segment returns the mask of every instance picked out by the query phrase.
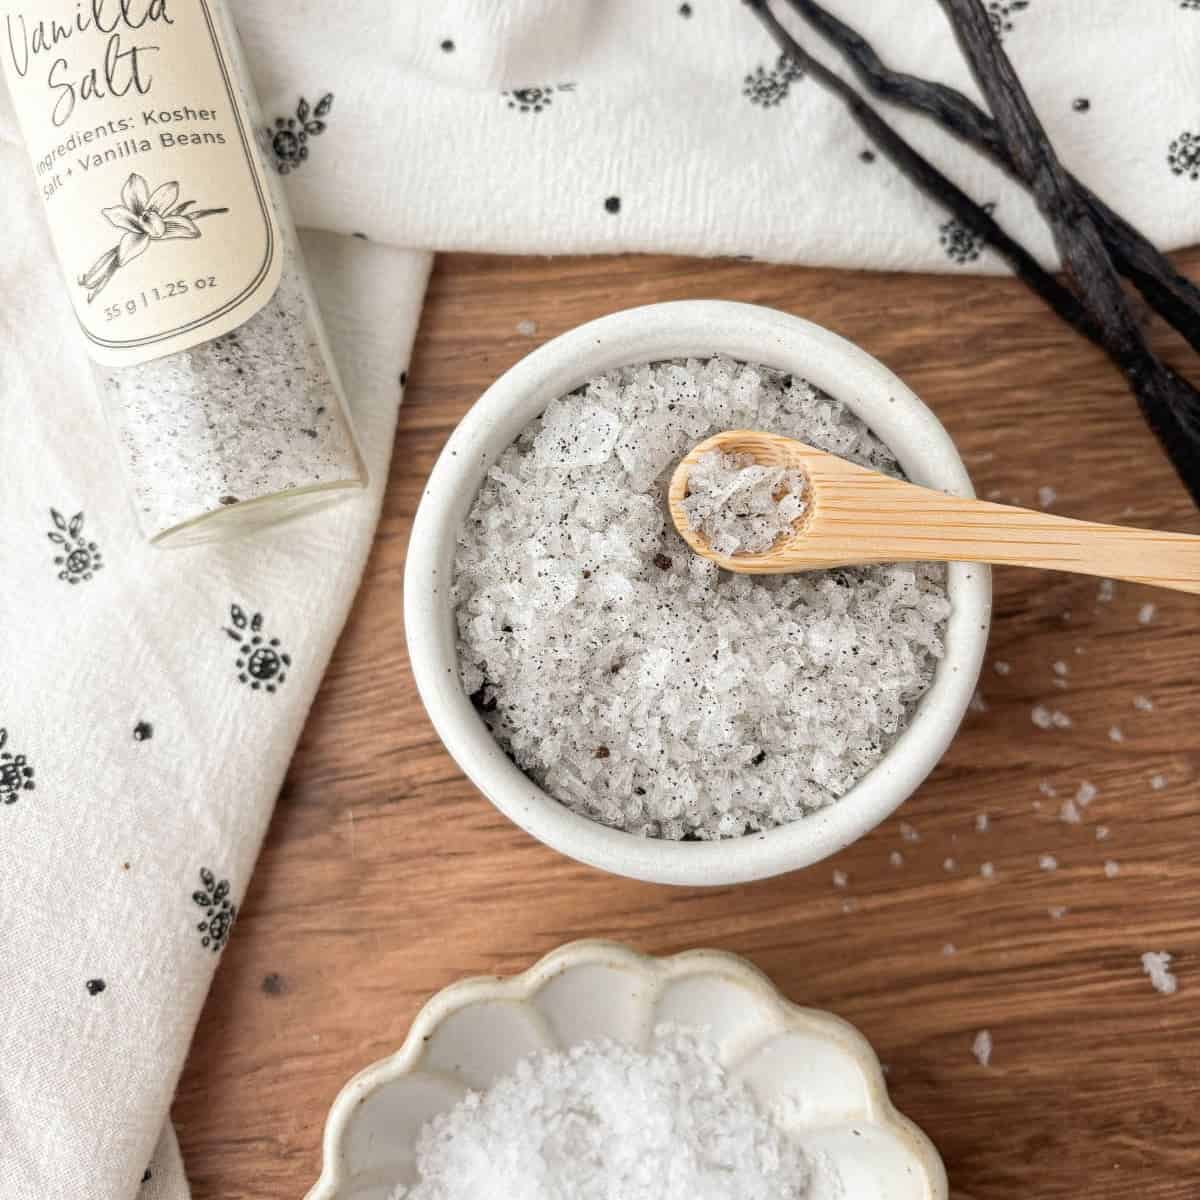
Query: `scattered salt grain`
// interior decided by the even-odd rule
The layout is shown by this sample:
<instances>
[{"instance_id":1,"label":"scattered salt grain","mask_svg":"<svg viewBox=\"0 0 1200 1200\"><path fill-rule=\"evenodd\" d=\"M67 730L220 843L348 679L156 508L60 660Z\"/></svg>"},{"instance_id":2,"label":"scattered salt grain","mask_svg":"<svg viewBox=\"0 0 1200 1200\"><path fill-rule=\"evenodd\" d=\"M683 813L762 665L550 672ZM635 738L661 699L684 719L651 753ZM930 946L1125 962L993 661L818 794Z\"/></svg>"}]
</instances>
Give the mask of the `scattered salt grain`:
<instances>
[{"instance_id":1,"label":"scattered salt grain","mask_svg":"<svg viewBox=\"0 0 1200 1200\"><path fill-rule=\"evenodd\" d=\"M1071 717L1067 714L1059 710L1055 710L1051 716L1052 725L1056 728L1063 729L1071 728L1073 724Z\"/></svg>"},{"instance_id":2,"label":"scattered salt grain","mask_svg":"<svg viewBox=\"0 0 1200 1200\"><path fill-rule=\"evenodd\" d=\"M1074 824L1079 824L1082 820L1082 815L1074 800L1068 799L1061 804L1059 815L1059 819L1065 823Z\"/></svg>"},{"instance_id":3,"label":"scattered salt grain","mask_svg":"<svg viewBox=\"0 0 1200 1200\"><path fill-rule=\"evenodd\" d=\"M990 500L999 500L1004 494L1003 488L994 488L987 491L986 498Z\"/></svg>"},{"instance_id":4,"label":"scattered salt grain","mask_svg":"<svg viewBox=\"0 0 1200 1200\"><path fill-rule=\"evenodd\" d=\"M983 862L980 867L980 875L985 879L992 879L995 874L994 864L990 862Z\"/></svg>"},{"instance_id":5,"label":"scattered salt grain","mask_svg":"<svg viewBox=\"0 0 1200 1200\"><path fill-rule=\"evenodd\" d=\"M537 333L538 327L536 322L528 319L523 319L516 324L517 332L523 336L533 336Z\"/></svg>"},{"instance_id":6,"label":"scattered salt grain","mask_svg":"<svg viewBox=\"0 0 1200 1200\"><path fill-rule=\"evenodd\" d=\"M1058 905L1047 908L1048 915L1055 920L1062 920L1070 911L1067 906Z\"/></svg>"},{"instance_id":7,"label":"scattered salt grain","mask_svg":"<svg viewBox=\"0 0 1200 1200\"><path fill-rule=\"evenodd\" d=\"M794 532L795 522L806 509L804 476L797 471L757 464L752 455L711 451L698 457L688 475L687 493L680 506L691 529L701 534L712 549L721 554L760 553L767 551L783 536Z\"/></svg>"},{"instance_id":8,"label":"scattered salt grain","mask_svg":"<svg viewBox=\"0 0 1200 1200\"><path fill-rule=\"evenodd\" d=\"M941 565L901 563L772 577L728 573L692 554L665 515L665 486L679 457L704 437L729 428L755 428L792 436L884 473L899 474L895 457L845 406L799 378L717 357L614 369L548 405L491 467L459 533L453 589L462 687L476 702L498 743L535 782L570 809L600 823L645 836L713 840L781 826L833 803L876 766L903 730L935 675L950 607Z\"/></svg>"},{"instance_id":9,"label":"scattered salt grain","mask_svg":"<svg viewBox=\"0 0 1200 1200\"><path fill-rule=\"evenodd\" d=\"M957 947L952 943L947 942L941 947L941 952L943 956L948 957L955 955L957 952Z\"/></svg>"},{"instance_id":10,"label":"scattered salt grain","mask_svg":"<svg viewBox=\"0 0 1200 1200\"><path fill-rule=\"evenodd\" d=\"M1039 506L1044 509L1050 508L1054 503L1057 497L1056 491L1052 486L1044 485L1038 488L1037 496Z\"/></svg>"},{"instance_id":11,"label":"scattered salt grain","mask_svg":"<svg viewBox=\"0 0 1200 1200\"><path fill-rule=\"evenodd\" d=\"M1039 705L1034 706L1031 712L1031 717L1033 722L1038 728L1045 729L1049 729L1053 727L1053 715L1050 709L1043 705Z\"/></svg>"},{"instance_id":12,"label":"scattered salt grain","mask_svg":"<svg viewBox=\"0 0 1200 1200\"><path fill-rule=\"evenodd\" d=\"M1120 871L1119 863L1114 860L1106 860L1104 864L1104 872L1106 877L1110 879L1117 877Z\"/></svg>"},{"instance_id":13,"label":"scattered salt grain","mask_svg":"<svg viewBox=\"0 0 1200 1200\"><path fill-rule=\"evenodd\" d=\"M621 1196L622 1200L761 1200L766 1197L799 1200L834 1183L781 1128L777 1116L760 1111L748 1086L728 1076L713 1045L699 1033L660 1026L647 1053L606 1040L577 1045L566 1051L533 1053L482 1093L471 1092L451 1110L433 1117L418 1134L416 1154L419 1182L393 1190L390 1200L467 1200L488 1197L519 1197L524 1200Z\"/></svg>"},{"instance_id":14,"label":"scattered salt grain","mask_svg":"<svg viewBox=\"0 0 1200 1200\"><path fill-rule=\"evenodd\" d=\"M969 710L976 713L985 713L989 711L989 706L982 692L977 688L973 694L969 706Z\"/></svg>"},{"instance_id":15,"label":"scattered salt grain","mask_svg":"<svg viewBox=\"0 0 1200 1200\"><path fill-rule=\"evenodd\" d=\"M1067 679L1062 677L1056 677L1051 681L1054 686L1060 690L1067 690L1069 686L1069 683Z\"/></svg>"},{"instance_id":16,"label":"scattered salt grain","mask_svg":"<svg viewBox=\"0 0 1200 1200\"><path fill-rule=\"evenodd\" d=\"M1095 785L1090 782L1085 780L1080 782L1074 797L1076 803L1082 807L1086 808L1096 797L1099 793Z\"/></svg>"},{"instance_id":17,"label":"scattered salt grain","mask_svg":"<svg viewBox=\"0 0 1200 1200\"><path fill-rule=\"evenodd\" d=\"M832 879L834 886L838 888L845 888L848 883L848 877L846 873L838 868L833 871Z\"/></svg>"},{"instance_id":18,"label":"scattered salt grain","mask_svg":"<svg viewBox=\"0 0 1200 1200\"><path fill-rule=\"evenodd\" d=\"M903 854L897 850L893 850L889 855L889 861L892 867L897 868L903 866L904 862Z\"/></svg>"},{"instance_id":19,"label":"scattered salt grain","mask_svg":"<svg viewBox=\"0 0 1200 1200\"><path fill-rule=\"evenodd\" d=\"M993 669L995 673L1002 676L1008 676L1011 672L1011 665L1008 661L998 660L993 663Z\"/></svg>"},{"instance_id":20,"label":"scattered salt grain","mask_svg":"<svg viewBox=\"0 0 1200 1200\"><path fill-rule=\"evenodd\" d=\"M1124 741L1124 736L1123 732L1119 726L1114 725L1109 729L1108 734L1109 740L1115 743L1120 743Z\"/></svg>"},{"instance_id":21,"label":"scattered salt grain","mask_svg":"<svg viewBox=\"0 0 1200 1200\"><path fill-rule=\"evenodd\" d=\"M972 1043L971 1052L981 1066L985 1067L989 1066L993 1048L992 1038L989 1031L985 1029L978 1032L975 1036Z\"/></svg>"},{"instance_id":22,"label":"scattered salt grain","mask_svg":"<svg viewBox=\"0 0 1200 1200\"><path fill-rule=\"evenodd\" d=\"M899 825L900 832L905 841L912 843L920 841L920 834L912 825L902 821Z\"/></svg>"},{"instance_id":23,"label":"scattered salt grain","mask_svg":"<svg viewBox=\"0 0 1200 1200\"><path fill-rule=\"evenodd\" d=\"M1069 674L1069 666L1065 661L1060 659L1054 662L1052 666L1055 675L1062 677Z\"/></svg>"},{"instance_id":24,"label":"scattered salt grain","mask_svg":"<svg viewBox=\"0 0 1200 1200\"><path fill-rule=\"evenodd\" d=\"M1152 985L1157 992L1167 995L1174 994L1177 990L1177 978L1168 970L1173 956L1165 951L1154 952L1144 952L1141 957L1142 969L1148 976Z\"/></svg>"},{"instance_id":25,"label":"scattered salt grain","mask_svg":"<svg viewBox=\"0 0 1200 1200\"><path fill-rule=\"evenodd\" d=\"M1113 599L1115 595L1116 585L1114 580L1105 578L1100 580L1098 587L1097 598L1098 602L1105 604L1110 603Z\"/></svg>"},{"instance_id":26,"label":"scattered salt grain","mask_svg":"<svg viewBox=\"0 0 1200 1200\"><path fill-rule=\"evenodd\" d=\"M1149 697L1142 695L1137 695L1133 701L1133 706L1137 711L1146 712L1150 712L1154 710L1154 703Z\"/></svg>"},{"instance_id":27,"label":"scattered salt grain","mask_svg":"<svg viewBox=\"0 0 1200 1200\"><path fill-rule=\"evenodd\" d=\"M1031 805L1032 809L1035 811L1040 811L1042 807L1040 800L1034 800Z\"/></svg>"},{"instance_id":28,"label":"scattered salt grain","mask_svg":"<svg viewBox=\"0 0 1200 1200\"><path fill-rule=\"evenodd\" d=\"M857 902L852 897L842 901L841 910L844 914L852 913L857 907Z\"/></svg>"},{"instance_id":29,"label":"scattered salt grain","mask_svg":"<svg viewBox=\"0 0 1200 1200\"><path fill-rule=\"evenodd\" d=\"M1056 787L1048 780L1044 779L1038 782L1039 791L1045 796L1052 798L1057 795Z\"/></svg>"},{"instance_id":30,"label":"scattered salt grain","mask_svg":"<svg viewBox=\"0 0 1200 1200\"><path fill-rule=\"evenodd\" d=\"M1097 840L1107 840L1110 835L1109 827L1101 825L1096 827L1096 831L1095 831Z\"/></svg>"},{"instance_id":31,"label":"scattered salt grain","mask_svg":"<svg viewBox=\"0 0 1200 1200\"><path fill-rule=\"evenodd\" d=\"M1138 615L1138 620L1141 625L1149 625L1155 618L1157 611L1157 606L1152 603L1145 603L1139 608Z\"/></svg>"},{"instance_id":32,"label":"scattered salt grain","mask_svg":"<svg viewBox=\"0 0 1200 1200\"><path fill-rule=\"evenodd\" d=\"M974 824L976 832L983 833L988 831L990 824L990 820L987 813L980 813L976 815Z\"/></svg>"},{"instance_id":33,"label":"scattered salt grain","mask_svg":"<svg viewBox=\"0 0 1200 1200\"><path fill-rule=\"evenodd\" d=\"M958 861L952 857L947 857L943 863L943 869L947 872L951 873L958 870Z\"/></svg>"},{"instance_id":34,"label":"scattered salt grain","mask_svg":"<svg viewBox=\"0 0 1200 1200\"><path fill-rule=\"evenodd\" d=\"M1163 774L1157 773L1150 778L1150 785L1153 790L1163 790L1168 785L1168 778Z\"/></svg>"},{"instance_id":35,"label":"scattered salt grain","mask_svg":"<svg viewBox=\"0 0 1200 1200\"><path fill-rule=\"evenodd\" d=\"M1050 853L1040 855L1038 866L1045 871L1053 871L1057 869L1058 865L1057 859Z\"/></svg>"}]
</instances>

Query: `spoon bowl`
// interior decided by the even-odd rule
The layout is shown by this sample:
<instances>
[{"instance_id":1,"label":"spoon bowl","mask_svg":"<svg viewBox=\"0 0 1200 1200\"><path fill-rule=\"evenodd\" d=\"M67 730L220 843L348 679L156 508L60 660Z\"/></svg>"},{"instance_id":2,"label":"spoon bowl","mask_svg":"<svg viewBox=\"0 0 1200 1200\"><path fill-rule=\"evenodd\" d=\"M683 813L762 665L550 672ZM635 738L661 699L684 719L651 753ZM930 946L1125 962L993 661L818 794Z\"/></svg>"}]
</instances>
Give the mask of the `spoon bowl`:
<instances>
[{"instance_id":1,"label":"spoon bowl","mask_svg":"<svg viewBox=\"0 0 1200 1200\"><path fill-rule=\"evenodd\" d=\"M777 574L886 562L915 561L971 562L1053 569L1125 580L1200 594L1200 537L1089 522L943 493L885 475L792 439L759 431L735 430L716 434L693 448L677 465L668 488L668 504L676 529L693 550L726 570L750 574ZM806 508L790 534L782 535L769 549L755 553L724 554L713 549L701 532L691 527L684 506L690 473L701 456L711 452L752 457L756 465L788 468L804 476Z\"/></svg>"}]
</instances>

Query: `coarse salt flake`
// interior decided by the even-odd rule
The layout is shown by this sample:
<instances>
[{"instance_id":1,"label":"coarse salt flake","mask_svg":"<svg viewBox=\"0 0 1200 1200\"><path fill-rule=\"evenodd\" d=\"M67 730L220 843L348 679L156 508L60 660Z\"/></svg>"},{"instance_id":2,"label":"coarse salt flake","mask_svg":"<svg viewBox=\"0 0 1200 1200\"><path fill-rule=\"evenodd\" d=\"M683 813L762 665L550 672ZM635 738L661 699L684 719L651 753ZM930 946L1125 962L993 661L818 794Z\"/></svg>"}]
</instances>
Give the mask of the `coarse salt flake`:
<instances>
[{"instance_id":1,"label":"coarse salt flake","mask_svg":"<svg viewBox=\"0 0 1200 1200\"><path fill-rule=\"evenodd\" d=\"M1150 951L1142 954L1141 959L1142 968L1156 991L1166 995L1174 994L1177 990L1178 982L1176 977L1169 969L1173 956L1165 951Z\"/></svg>"},{"instance_id":2,"label":"coarse salt flake","mask_svg":"<svg viewBox=\"0 0 1200 1200\"><path fill-rule=\"evenodd\" d=\"M993 1049L993 1042L990 1032L985 1029L978 1032L975 1036L972 1043L971 1052L981 1066L985 1067L989 1066Z\"/></svg>"}]
</instances>

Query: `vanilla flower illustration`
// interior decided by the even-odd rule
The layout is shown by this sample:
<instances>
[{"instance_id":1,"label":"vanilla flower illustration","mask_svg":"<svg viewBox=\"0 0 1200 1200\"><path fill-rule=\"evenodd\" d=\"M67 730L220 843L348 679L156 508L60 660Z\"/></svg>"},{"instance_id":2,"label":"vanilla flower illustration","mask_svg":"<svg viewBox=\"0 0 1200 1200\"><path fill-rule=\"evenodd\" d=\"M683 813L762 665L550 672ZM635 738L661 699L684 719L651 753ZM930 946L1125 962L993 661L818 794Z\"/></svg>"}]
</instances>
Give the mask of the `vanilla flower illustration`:
<instances>
[{"instance_id":1,"label":"vanilla flower illustration","mask_svg":"<svg viewBox=\"0 0 1200 1200\"><path fill-rule=\"evenodd\" d=\"M196 221L207 216L228 212L228 208L194 209L194 200L177 203L180 189L176 181L166 182L151 193L145 178L133 172L124 184L121 194L122 203L102 210L104 217L123 234L118 244L103 254L77 282L88 291L87 300L89 304L109 282L118 270L144 253L152 242L176 239L196 239L202 235Z\"/></svg>"}]
</instances>

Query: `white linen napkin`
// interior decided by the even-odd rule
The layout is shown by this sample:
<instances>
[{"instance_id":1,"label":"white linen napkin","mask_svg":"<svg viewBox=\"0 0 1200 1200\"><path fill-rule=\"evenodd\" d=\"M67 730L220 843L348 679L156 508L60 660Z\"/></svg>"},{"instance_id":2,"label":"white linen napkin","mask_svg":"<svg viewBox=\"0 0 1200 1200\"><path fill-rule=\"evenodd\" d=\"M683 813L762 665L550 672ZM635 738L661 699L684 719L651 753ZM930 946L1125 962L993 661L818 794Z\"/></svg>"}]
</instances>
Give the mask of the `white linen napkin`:
<instances>
[{"instance_id":1,"label":"white linen napkin","mask_svg":"<svg viewBox=\"0 0 1200 1200\"><path fill-rule=\"evenodd\" d=\"M659 250L865 267L983 271L1000 265L874 152L839 106L785 63L747 9L732 0L449 0L432 6L367 0L335 8L312 0L241 0L236 10L300 224L323 231L304 242L369 460L371 489L342 508L228 545L165 553L140 541L96 402L6 97L0 94L0 731L0 1199L186 1200L188 1185L166 1114L188 1043L299 732L359 580L381 501L401 387L429 258L397 247L553 252ZM995 0L989 7L1066 163L1161 245L1177 247L1200 236L1200 4L1193 0ZM936 0L829 1L894 64L975 92ZM1051 241L1027 197L999 173L915 117L894 111L895 123L1048 262ZM240 686L228 631L256 616L293 660L287 679L273 695ZM72 583L61 578L52 536L75 530L103 564Z\"/></svg>"}]
</instances>

